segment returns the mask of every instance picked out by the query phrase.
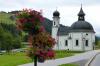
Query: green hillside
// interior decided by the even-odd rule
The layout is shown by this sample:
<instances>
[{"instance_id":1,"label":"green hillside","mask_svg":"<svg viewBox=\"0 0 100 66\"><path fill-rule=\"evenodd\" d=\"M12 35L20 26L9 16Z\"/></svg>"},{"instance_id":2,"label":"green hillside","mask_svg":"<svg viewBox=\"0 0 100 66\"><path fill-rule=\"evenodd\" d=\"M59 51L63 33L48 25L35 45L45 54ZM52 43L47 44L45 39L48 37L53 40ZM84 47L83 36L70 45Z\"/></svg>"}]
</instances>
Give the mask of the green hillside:
<instances>
[{"instance_id":1,"label":"green hillside","mask_svg":"<svg viewBox=\"0 0 100 66\"><path fill-rule=\"evenodd\" d=\"M0 26L2 26L3 30L6 32L7 31L11 33L12 35L17 36L19 32L16 28L16 26L15 21L16 21L13 14L4 12L0 12Z\"/></svg>"},{"instance_id":2,"label":"green hillside","mask_svg":"<svg viewBox=\"0 0 100 66\"><path fill-rule=\"evenodd\" d=\"M0 23L10 24L14 24L12 25L16 26L16 23L15 25L16 21L15 19L17 18L13 15L19 12L17 11L12 11L8 13L2 12L0 12ZM47 18L45 18L44 22L42 24L45 28L47 32L49 32L51 35L52 25L52 20L50 20Z\"/></svg>"},{"instance_id":3,"label":"green hillside","mask_svg":"<svg viewBox=\"0 0 100 66\"><path fill-rule=\"evenodd\" d=\"M52 27L52 21L47 18L45 18L44 22L42 24L45 28L47 32L49 32L51 35Z\"/></svg>"},{"instance_id":4,"label":"green hillside","mask_svg":"<svg viewBox=\"0 0 100 66\"><path fill-rule=\"evenodd\" d=\"M11 14L0 12L0 23L3 22L1 23L11 24L15 24L15 20L10 19L10 17L13 15Z\"/></svg>"}]
</instances>

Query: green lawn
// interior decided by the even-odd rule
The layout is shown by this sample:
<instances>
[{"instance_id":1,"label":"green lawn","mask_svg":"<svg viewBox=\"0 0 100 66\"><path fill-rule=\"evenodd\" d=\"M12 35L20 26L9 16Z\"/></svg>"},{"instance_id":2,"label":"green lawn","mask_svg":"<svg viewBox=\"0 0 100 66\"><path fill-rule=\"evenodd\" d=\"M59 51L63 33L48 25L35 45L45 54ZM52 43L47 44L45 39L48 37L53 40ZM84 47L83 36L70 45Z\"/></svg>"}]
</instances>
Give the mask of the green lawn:
<instances>
[{"instance_id":1,"label":"green lawn","mask_svg":"<svg viewBox=\"0 0 100 66\"><path fill-rule=\"evenodd\" d=\"M69 51L63 50L61 51L56 51L55 50L56 54L55 58L62 58L72 56L79 53L82 53L84 51Z\"/></svg>"},{"instance_id":2,"label":"green lawn","mask_svg":"<svg viewBox=\"0 0 100 66\"><path fill-rule=\"evenodd\" d=\"M16 66L22 64L28 63L31 62L31 59L28 58L25 54L26 53L18 53L14 54L8 54L0 55L0 66Z\"/></svg>"},{"instance_id":3,"label":"green lawn","mask_svg":"<svg viewBox=\"0 0 100 66\"><path fill-rule=\"evenodd\" d=\"M12 54L8 54L0 55L0 66L15 66L27 63L31 63L33 61L25 55L27 54L25 53L20 52L18 53ZM75 52L71 51L56 51L55 50L56 54L55 58L61 58L71 56L77 53L81 53L82 52L78 52L74 51Z\"/></svg>"},{"instance_id":4,"label":"green lawn","mask_svg":"<svg viewBox=\"0 0 100 66\"><path fill-rule=\"evenodd\" d=\"M100 40L98 41L97 42L97 43L95 47L95 49L100 49Z\"/></svg>"},{"instance_id":5,"label":"green lawn","mask_svg":"<svg viewBox=\"0 0 100 66\"><path fill-rule=\"evenodd\" d=\"M80 66L76 64L61 64L63 65L58 65L61 66Z\"/></svg>"}]
</instances>

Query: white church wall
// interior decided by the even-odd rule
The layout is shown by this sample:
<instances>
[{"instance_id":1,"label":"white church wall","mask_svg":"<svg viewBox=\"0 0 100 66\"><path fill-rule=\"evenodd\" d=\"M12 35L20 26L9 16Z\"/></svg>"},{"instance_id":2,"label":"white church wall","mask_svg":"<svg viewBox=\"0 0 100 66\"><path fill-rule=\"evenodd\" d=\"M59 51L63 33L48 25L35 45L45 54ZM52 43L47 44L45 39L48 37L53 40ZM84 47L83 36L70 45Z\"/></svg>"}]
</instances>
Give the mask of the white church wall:
<instances>
[{"instance_id":1,"label":"white church wall","mask_svg":"<svg viewBox=\"0 0 100 66\"><path fill-rule=\"evenodd\" d=\"M68 36L66 35L62 35L64 36L59 36L59 49L64 50L68 49L68 46L65 45L65 41L68 40Z\"/></svg>"},{"instance_id":2,"label":"white church wall","mask_svg":"<svg viewBox=\"0 0 100 66\"><path fill-rule=\"evenodd\" d=\"M94 36L95 38L95 34L90 32L74 32L76 33L72 33L72 38L73 50L77 50L84 51L89 50L93 50L93 43L95 39ZM76 40L80 41L79 42L79 44L80 45L76 46ZM88 40L88 46L86 46L86 40Z\"/></svg>"},{"instance_id":3,"label":"white church wall","mask_svg":"<svg viewBox=\"0 0 100 66\"><path fill-rule=\"evenodd\" d=\"M95 37L95 34L91 32L86 32L85 34L84 32L85 40L85 41L88 40L88 45L87 47L85 42L84 41L85 46L85 50L93 50L93 46L94 38L92 37Z\"/></svg>"},{"instance_id":4,"label":"white church wall","mask_svg":"<svg viewBox=\"0 0 100 66\"><path fill-rule=\"evenodd\" d=\"M58 28L54 27L52 30L52 37L56 39Z\"/></svg>"},{"instance_id":5,"label":"white church wall","mask_svg":"<svg viewBox=\"0 0 100 66\"><path fill-rule=\"evenodd\" d=\"M81 33L75 32L71 33L72 35L71 34L72 38L72 42L73 46L72 45L72 50L76 50L81 51L82 49L82 38L80 37L82 37ZM76 40L78 40L78 44L80 45L76 46Z\"/></svg>"},{"instance_id":6,"label":"white church wall","mask_svg":"<svg viewBox=\"0 0 100 66\"><path fill-rule=\"evenodd\" d=\"M66 50L71 49L72 43L71 45L71 41L68 39L68 35L62 35L64 36L59 36L58 39L59 43L58 41L55 47L55 50ZM68 41L68 45L66 47L65 43L66 39Z\"/></svg>"},{"instance_id":7,"label":"white church wall","mask_svg":"<svg viewBox=\"0 0 100 66\"><path fill-rule=\"evenodd\" d=\"M84 49L86 50L93 50L93 46L95 45L93 45L95 41L95 34L93 33L89 33L89 36L88 34L87 38L89 41L89 46Z\"/></svg>"},{"instance_id":8,"label":"white church wall","mask_svg":"<svg viewBox=\"0 0 100 66\"><path fill-rule=\"evenodd\" d=\"M69 35L65 35L61 36L58 37L59 41L58 39L59 42L56 44L55 49L56 50L66 50L70 49L68 50L79 51L84 51L93 50L93 44L95 40L95 34L90 32L72 32L74 33L70 33L71 39L69 39ZM68 45L66 47L65 43L66 39L68 41ZM76 46L76 41L77 39L79 43L78 44L80 45ZM86 46L86 40L88 40L88 46ZM84 41L83 39L84 37Z\"/></svg>"},{"instance_id":9,"label":"white church wall","mask_svg":"<svg viewBox=\"0 0 100 66\"><path fill-rule=\"evenodd\" d=\"M93 51L95 48L95 33L92 33L92 39L93 47Z\"/></svg>"}]
</instances>

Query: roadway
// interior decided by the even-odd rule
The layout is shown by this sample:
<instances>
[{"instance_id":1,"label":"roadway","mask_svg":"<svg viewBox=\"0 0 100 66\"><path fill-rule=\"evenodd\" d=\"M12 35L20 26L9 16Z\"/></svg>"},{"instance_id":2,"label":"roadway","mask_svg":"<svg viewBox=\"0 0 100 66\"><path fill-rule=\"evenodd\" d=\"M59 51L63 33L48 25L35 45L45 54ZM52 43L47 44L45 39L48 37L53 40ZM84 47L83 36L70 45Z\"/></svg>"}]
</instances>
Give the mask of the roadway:
<instances>
[{"instance_id":1,"label":"roadway","mask_svg":"<svg viewBox=\"0 0 100 66\"><path fill-rule=\"evenodd\" d=\"M83 64L85 64L90 58L94 56L98 53L100 52L100 50L95 50L93 51L89 51L84 53L78 54L74 56L68 57L57 59L48 60L43 63L38 63L38 66L57 66L62 64L73 63L78 63L82 64L79 66L83 66ZM33 63L27 63L29 64L18 65L21 66L33 66L35 64ZM100 56L96 57L98 58ZM82 63L80 63L80 62L81 62ZM95 65L94 64L94 66L95 66ZM99 66L100 66L100 65L99 64ZM99 59L100 59L100 58L99 58Z\"/></svg>"},{"instance_id":2,"label":"roadway","mask_svg":"<svg viewBox=\"0 0 100 66\"><path fill-rule=\"evenodd\" d=\"M90 64L89 66L100 66L100 53L98 54L97 54Z\"/></svg>"}]
</instances>

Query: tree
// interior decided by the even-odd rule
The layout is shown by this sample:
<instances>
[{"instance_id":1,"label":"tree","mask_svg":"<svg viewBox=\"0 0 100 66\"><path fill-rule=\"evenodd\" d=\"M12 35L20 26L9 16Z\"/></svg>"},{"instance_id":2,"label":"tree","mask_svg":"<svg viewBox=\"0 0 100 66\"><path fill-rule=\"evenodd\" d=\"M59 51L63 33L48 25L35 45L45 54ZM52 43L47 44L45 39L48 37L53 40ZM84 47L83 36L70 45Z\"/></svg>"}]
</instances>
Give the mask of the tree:
<instances>
[{"instance_id":1,"label":"tree","mask_svg":"<svg viewBox=\"0 0 100 66\"><path fill-rule=\"evenodd\" d=\"M0 31L1 29L0 34L0 39L1 49L3 49L7 51L8 52L11 50L13 41L11 40L13 40L13 36L8 32L6 30L6 33L0 25Z\"/></svg>"},{"instance_id":2,"label":"tree","mask_svg":"<svg viewBox=\"0 0 100 66\"><path fill-rule=\"evenodd\" d=\"M2 40L4 32L3 33L3 29L0 25L0 52L2 48L2 41L4 40Z\"/></svg>"},{"instance_id":3,"label":"tree","mask_svg":"<svg viewBox=\"0 0 100 66\"><path fill-rule=\"evenodd\" d=\"M3 48L8 52L10 52L10 51L13 47L13 37L8 31L7 33L5 32L2 39L5 40L1 43L3 44Z\"/></svg>"},{"instance_id":4,"label":"tree","mask_svg":"<svg viewBox=\"0 0 100 66\"><path fill-rule=\"evenodd\" d=\"M21 47L22 46L21 41L22 43L22 40L20 36L16 37L13 39L13 48L16 48L17 49Z\"/></svg>"},{"instance_id":5,"label":"tree","mask_svg":"<svg viewBox=\"0 0 100 66\"><path fill-rule=\"evenodd\" d=\"M7 50L5 51L10 52L11 49L17 48L21 47L21 42L20 37L16 37L12 35L9 31L5 31L0 24L0 49L3 50Z\"/></svg>"}]
</instances>

